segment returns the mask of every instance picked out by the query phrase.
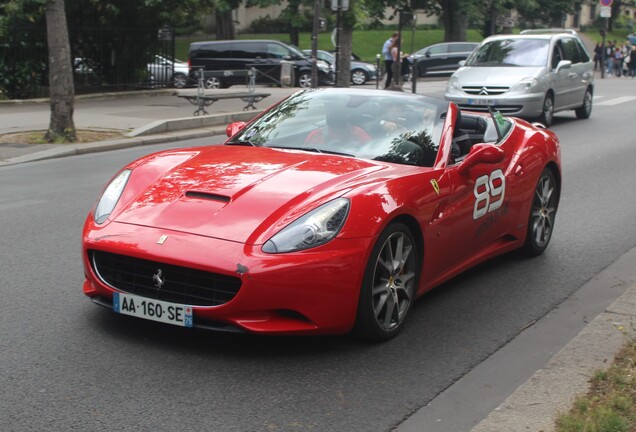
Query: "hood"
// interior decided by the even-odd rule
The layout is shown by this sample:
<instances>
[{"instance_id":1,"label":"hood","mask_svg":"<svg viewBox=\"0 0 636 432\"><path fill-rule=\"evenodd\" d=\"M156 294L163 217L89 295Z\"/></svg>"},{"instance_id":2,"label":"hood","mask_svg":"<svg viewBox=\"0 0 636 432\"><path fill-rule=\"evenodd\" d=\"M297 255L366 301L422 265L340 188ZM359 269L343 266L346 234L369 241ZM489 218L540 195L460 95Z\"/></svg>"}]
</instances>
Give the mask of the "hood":
<instances>
[{"instance_id":1,"label":"hood","mask_svg":"<svg viewBox=\"0 0 636 432\"><path fill-rule=\"evenodd\" d=\"M546 67L506 67L498 66L494 67L478 66L464 66L457 71L454 75L458 78L460 86L511 86L517 83L524 78L529 77L533 77L538 78Z\"/></svg>"},{"instance_id":2,"label":"hood","mask_svg":"<svg viewBox=\"0 0 636 432\"><path fill-rule=\"evenodd\" d=\"M143 180L143 165L135 168L127 187L140 191L112 215L113 220L118 222L173 230L244 243L256 242L260 235L275 226L277 230L318 205L342 194L363 181L367 181L374 172L392 168L388 165L347 157L263 148L232 146L213 146L205 149L196 156L169 170L157 181L148 185L130 184Z\"/></svg>"}]
</instances>

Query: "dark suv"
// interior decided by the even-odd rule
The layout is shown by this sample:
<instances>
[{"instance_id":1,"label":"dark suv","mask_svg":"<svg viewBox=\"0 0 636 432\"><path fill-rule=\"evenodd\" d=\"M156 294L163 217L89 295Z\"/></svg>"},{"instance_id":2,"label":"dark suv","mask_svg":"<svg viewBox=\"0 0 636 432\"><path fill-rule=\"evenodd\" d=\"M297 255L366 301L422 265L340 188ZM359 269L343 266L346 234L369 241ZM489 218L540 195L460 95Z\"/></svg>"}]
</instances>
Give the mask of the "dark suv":
<instances>
[{"instance_id":1,"label":"dark suv","mask_svg":"<svg viewBox=\"0 0 636 432\"><path fill-rule=\"evenodd\" d=\"M189 55L190 76L196 80L197 72L201 68L205 71L227 71L221 76L206 76L204 85L208 88L225 88L234 84L245 84L246 80L245 76L239 74L235 75L228 71L246 70L252 67L257 68L256 83L278 83L281 76L281 61L288 61L293 63L294 67L295 85L302 87L311 87L311 61L300 51L296 48L279 41L269 40L227 40L223 41L198 42L190 44ZM328 67L319 63L318 68L319 85L330 84L331 73Z\"/></svg>"}]
</instances>

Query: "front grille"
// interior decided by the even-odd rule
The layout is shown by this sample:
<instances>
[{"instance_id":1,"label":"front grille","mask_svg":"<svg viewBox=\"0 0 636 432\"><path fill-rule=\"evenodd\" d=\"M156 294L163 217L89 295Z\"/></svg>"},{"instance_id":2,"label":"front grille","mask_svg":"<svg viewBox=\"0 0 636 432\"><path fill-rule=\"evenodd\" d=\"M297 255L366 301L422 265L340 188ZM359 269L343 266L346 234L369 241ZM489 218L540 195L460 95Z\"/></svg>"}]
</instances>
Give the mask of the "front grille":
<instances>
[{"instance_id":1,"label":"front grille","mask_svg":"<svg viewBox=\"0 0 636 432\"><path fill-rule=\"evenodd\" d=\"M496 105L492 107L497 111L498 111L505 115L513 115L518 113L522 110L523 106L517 105ZM488 106L482 105L458 104L459 108L463 110L467 110L481 112L488 112Z\"/></svg>"},{"instance_id":2,"label":"front grille","mask_svg":"<svg viewBox=\"0 0 636 432\"><path fill-rule=\"evenodd\" d=\"M471 95L492 96L496 96L505 93L510 89L506 86L463 86L462 89L464 93Z\"/></svg>"},{"instance_id":3,"label":"front grille","mask_svg":"<svg viewBox=\"0 0 636 432\"><path fill-rule=\"evenodd\" d=\"M239 278L178 266L111 253L99 251L89 251L93 270L104 283L116 289L124 292L141 296L175 303L202 306L217 306L228 302L237 294L241 286L241 282ZM159 278L164 284L158 283Z\"/></svg>"}]
</instances>

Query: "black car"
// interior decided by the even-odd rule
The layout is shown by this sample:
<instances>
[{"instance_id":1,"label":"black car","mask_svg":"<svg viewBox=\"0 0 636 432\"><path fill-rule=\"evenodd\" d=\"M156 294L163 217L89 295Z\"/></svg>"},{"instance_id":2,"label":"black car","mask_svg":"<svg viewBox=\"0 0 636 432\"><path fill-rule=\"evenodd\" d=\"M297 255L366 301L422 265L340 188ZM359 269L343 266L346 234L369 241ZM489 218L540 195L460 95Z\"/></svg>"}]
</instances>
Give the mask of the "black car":
<instances>
[{"instance_id":1,"label":"black car","mask_svg":"<svg viewBox=\"0 0 636 432\"><path fill-rule=\"evenodd\" d=\"M281 78L281 64L285 61L292 62L296 85L302 87L311 87L311 63L301 51L294 47L279 41L271 40L227 40L223 41L195 42L190 45L189 54L190 75L193 79L197 79L198 70L224 72L217 74L205 76L205 84L206 88L225 88L235 84L246 84L246 75L233 71L245 71L253 67L257 70L256 83L279 83ZM318 65L318 72L319 84L324 85L329 84L331 79L330 71L328 65Z\"/></svg>"},{"instance_id":2,"label":"black car","mask_svg":"<svg viewBox=\"0 0 636 432\"><path fill-rule=\"evenodd\" d=\"M419 77L439 75L449 75L459 68L459 62L466 59L479 44L470 42L446 42L427 46L412 54L408 57L411 64L415 64Z\"/></svg>"}]
</instances>

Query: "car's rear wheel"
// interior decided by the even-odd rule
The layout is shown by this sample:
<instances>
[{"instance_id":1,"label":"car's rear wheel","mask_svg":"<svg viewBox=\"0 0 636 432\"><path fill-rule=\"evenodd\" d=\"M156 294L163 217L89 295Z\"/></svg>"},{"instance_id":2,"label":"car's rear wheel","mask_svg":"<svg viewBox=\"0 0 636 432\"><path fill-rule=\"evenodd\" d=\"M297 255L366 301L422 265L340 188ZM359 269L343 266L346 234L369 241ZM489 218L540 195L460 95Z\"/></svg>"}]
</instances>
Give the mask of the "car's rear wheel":
<instances>
[{"instance_id":1,"label":"car's rear wheel","mask_svg":"<svg viewBox=\"0 0 636 432\"><path fill-rule=\"evenodd\" d=\"M354 85L361 85L365 84L368 79L367 73L364 70L360 69L354 69L351 73L351 80Z\"/></svg>"},{"instance_id":2,"label":"car's rear wheel","mask_svg":"<svg viewBox=\"0 0 636 432\"><path fill-rule=\"evenodd\" d=\"M367 264L361 290L357 313L355 331L360 336L365 339L377 342L387 340L397 335L402 328L408 313L414 301L419 273L417 248L412 234L409 228L401 223L393 223L387 227L378 238Z\"/></svg>"},{"instance_id":3,"label":"car's rear wheel","mask_svg":"<svg viewBox=\"0 0 636 432\"><path fill-rule=\"evenodd\" d=\"M297 83L299 87L303 88L307 88L311 87L311 73L307 72L301 72L298 77Z\"/></svg>"},{"instance_id":4,"label":"car's rear wheel","mask_svg":"<svg viewBox=\"0 0 636 432\"><path fill-rule=\"evenodd\" d=\"M223 87L223 83L221 79L217 77L208 77L205 81L205 87L208 89L218 89Z\"/></svg>"},{"instance_id":5,"label":"car's rear wheel","mask_svg":"<svg viewBox=\"0 0 636 432\"><path fill-rule=\"evenodd\" d=\"M542 123L547 127L551 126L553 121L554 111L554 100L552 94L548 93L545 97L542 107L542 111L540 116L538 120Z\"/></svg>"},{"instance_id":6,"label":"car's rear wheel","mask_svg":"<svg viewBox=\"0 0 636 432\"><path fill-rule=\"evenodd\" d=\"M176 73L173 78L173 84L175 88L182 88L186 87L188 80L188 76L182 73Z\"/></svg>"},{"instance_id":7,"label":"car's rear wheel","mask_svg":"<svg viewBox=\"0 0 636 432\"><path fill-rule=\"evenodd\" d=\"M588 88L585 93L582 106L576 109L575 113L578 119L586 119L590 117L592 111L593 99L593 95L591 89Z\"/></svg>"},{"instance_id":8,"label":"car's rear wheel","mask_svg":"<svg viewBox=\"0 0 636 432\"><path fill-rule=\"evenodd\" d=\"M543 171L537 183L533 197L529 216L526 240L523 247L525 253L530 256L536 256L542 254L549 244L553 232L555 219L559 201L559 191L555 176L552 170L546 167Z\"/></svg>"}]
</instances>

